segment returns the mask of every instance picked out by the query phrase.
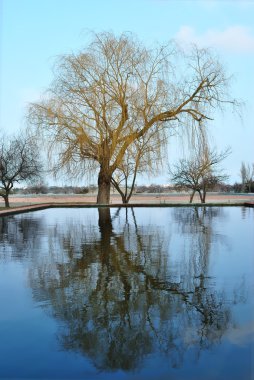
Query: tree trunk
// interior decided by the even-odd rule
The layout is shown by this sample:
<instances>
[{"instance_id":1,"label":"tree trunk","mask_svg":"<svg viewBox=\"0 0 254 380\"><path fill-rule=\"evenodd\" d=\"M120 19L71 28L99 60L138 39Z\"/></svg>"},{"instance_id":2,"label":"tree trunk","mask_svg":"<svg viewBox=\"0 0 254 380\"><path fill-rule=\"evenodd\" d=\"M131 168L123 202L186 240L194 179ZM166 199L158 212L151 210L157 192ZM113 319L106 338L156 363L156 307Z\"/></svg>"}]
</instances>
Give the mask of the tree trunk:
<instances>
[{"instance_id":1,"label":"tree trunk","mask_svg":"<svg viewBox=\"0 0 254 380\"><path fill-rule=\"evenodd\" d=\"M9 198L8 194L7 194L3 196L5 203L5 207L9 208L10 206L9 202Z\"/></svg>"},{"instance_id":2,"label":"tree trunk","mask_svg":"<svg viewBox=\"0 0 254 380\"><path fill-rule=\"evenodd\" d=\"M122 199L122 203L125 204L129 203L128 202L128 201L127 197L123 194L124 195L121 194Z\"/></svg>"},{"instance_id":3,"label":"tree trunk","mask_svg":"<svg viewBox=\"0 0 254 380\"><path fill-rule=\"evenodd\" d=\"M203 203L202 193L201 190L196 190L198 191L201 203Z\"/></svg>"},{"instance_id":4,"label":"tree trunk","mask_svg":"<svg viewBox=\"0 0 254 380\"><path fill-rule=\"evenodd\" d=\"M205 203L206 199L206 190L205 189L203 190L202 203Z\"/></svg>"},{"instance_id":5,"label":"tree trunk","mask_svg":"<svg viewBox=\"0 0 254 380\"><path fill-rule=\"evenodd\" d=\"M98 187L97 204L109 204L110 202L110 193L111 175L102 167L101 166L98 178Z\"/></svg>"},{"instance_id":6,"label":"tree trunk","mask_svg":"<svg viewBox=\"0 0 254 380\"><path fill-rule=\"evenodd\" d=\"M205 203L206 197L206 189L204 185L202 191L200 191L200 195L201 203Z\"/></svg>"},{"instance_id":7,"label":"tree trunk","mask_svg":"<svg viewBox=\"0 0 254 380\"><path fill-rule=\"evenodd\" d=\"M190 197L190 203L192 203L195 192L195 191L194 189Z\"/></svg>"},{"instance_id":8,"label":"tree trunk","mask_svg":"<svg viewBox=\"0 0 254 380\"><path fill-rule=\"evenodd\" d=\"M131 187L129 194L127 198L126 204L127 202L128 204L130 199L132 196L132 192L133 194L136 179L137 171L137 169L135 169L135 171Z\"/></svg>"}]
</instances>

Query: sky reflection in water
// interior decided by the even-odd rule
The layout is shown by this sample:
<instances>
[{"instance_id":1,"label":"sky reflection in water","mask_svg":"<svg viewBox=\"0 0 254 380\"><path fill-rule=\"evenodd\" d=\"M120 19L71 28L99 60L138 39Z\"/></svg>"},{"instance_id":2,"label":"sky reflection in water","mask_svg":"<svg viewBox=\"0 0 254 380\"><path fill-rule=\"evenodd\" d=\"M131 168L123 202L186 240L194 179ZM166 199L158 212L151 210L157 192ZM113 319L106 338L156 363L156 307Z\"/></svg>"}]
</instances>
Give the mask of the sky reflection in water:
<instances>
[{"instance_id":1,"label":"sky reflection in water","mask_svg":"<svg viewBox=\"0 0 254 380\"><path fill-rule=\"evenodd\" d=\"M239 207L221 208L217 207L205 208L187 207L183 208L85 209L54 209L0 218L0 378L51 378L72 379L76 378L101 379L252 379L254 374L253 351L254 322L253 307L253 255L254 239L253 232L254 210Z\"/></svg>"}]
</instances>

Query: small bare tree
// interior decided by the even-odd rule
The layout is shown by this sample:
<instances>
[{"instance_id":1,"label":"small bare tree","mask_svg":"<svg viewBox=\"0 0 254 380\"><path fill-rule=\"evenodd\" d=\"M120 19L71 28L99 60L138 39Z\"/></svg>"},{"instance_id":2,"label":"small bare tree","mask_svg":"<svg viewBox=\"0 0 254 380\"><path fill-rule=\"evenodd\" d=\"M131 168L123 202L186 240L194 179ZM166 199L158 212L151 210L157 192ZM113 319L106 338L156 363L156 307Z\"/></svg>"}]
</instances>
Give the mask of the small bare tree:
<instances>
[{"instance_id":1,"label":"small bare tree","mask_svg":"<svg viewBox=\"0 0 254 380\"><path fill-rule=\"evenodd\" d=\"M121 195L122 201L124 204L128 203L132 195L134 189L136 178L138 172L142 171L140 163L141 153L138 149L135 153L128 149L125 153L123 161L115 171L111 179L111 183L116 190Z\"/></svg>"},{"instance_id":2,"label":"small bare tree","mask_svg":"<svg viewBox=\"0 0 254 380\"><path fill-rule=\"evenodd\" d=\"M211 150L206 147L201 150L196 151L190 159L182 159L171 169L169 171L172 181L179 190L191 190L190 201L191 204L196 191L199 194L201 202L205 204L207 189L211 189L215 186L224 182L228 177L228 176L218 171L217 165L231 153L229 148L218 154L215 149Z\"/></svg>"},{"instance_id":3,"label":"small bare tree","mask_svg":"<svg viewBox=\"0 0 254 380\"><path fill-rule=\"evenodd\" d=\"M121 195L123 203L128 203L133 193L137 174L141 174L143 173L151 175L157 173L162 168L164 161L164 156L166 156L165 148L166 140L165 132L163 129L160 131L153 131L133 143L127 150L121 163L112 176L111 183L119 193Z\"/></svg>"},{"instance_id":4,"label":"small bare tree","mask_svg":"<svg viewBox=\"0 0 254 380\"><path fill-rule=\"evenodd\" d=\"M24 137L19 136L9 138L5 137L1 137L0 144L0 196L4 199L6 208L10 206L9 201L9 195L16 182L17 183L30 181L36 178L39 178L42 171L42 165L39 158L38 148L34 140L26 136Z\"/></svg>"}]
</instances>

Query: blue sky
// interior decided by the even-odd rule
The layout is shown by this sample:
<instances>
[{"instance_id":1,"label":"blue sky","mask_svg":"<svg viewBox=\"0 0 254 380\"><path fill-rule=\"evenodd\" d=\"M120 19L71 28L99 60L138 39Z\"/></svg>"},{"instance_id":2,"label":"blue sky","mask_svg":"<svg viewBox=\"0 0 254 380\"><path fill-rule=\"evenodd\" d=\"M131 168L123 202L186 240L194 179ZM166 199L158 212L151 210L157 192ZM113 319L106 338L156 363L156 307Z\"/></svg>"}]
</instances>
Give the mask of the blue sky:
<instances>
[{"instance_id":1,"label":"blue sky","mask_svg":"<svg viewBox=\"0 0 254 380\"><path fill-rule=\"evenodd\" d=\"M134 32L145 44L157 41L163 43L173 38L185 43L194 42L201 46L213 47L226 67L229 74L234 74L231 91L233 96L245 102L241 119L229 110L223 114L216 113L215 118L209 125L212 140L219 150L231 145L232 153L222 165L230 176L230 182L240 181L239 173L241 162L254 163L254 124L253 120L254 102L254 1L236 0L226 1L200 0L0 0L0 130L7 133L14 133L25 125L26 104L39 98L40 94L47 88L53 78L52 69L57 56L66 53L76 52L86 45L88 32L110 30L118 34L124 31ZM169 159L173 163L182 153L181 143L173 138L169 146ZM155 178L139 179L139 182L153 182L168 183L168 174Z\"/></svg>"}]
</instances>

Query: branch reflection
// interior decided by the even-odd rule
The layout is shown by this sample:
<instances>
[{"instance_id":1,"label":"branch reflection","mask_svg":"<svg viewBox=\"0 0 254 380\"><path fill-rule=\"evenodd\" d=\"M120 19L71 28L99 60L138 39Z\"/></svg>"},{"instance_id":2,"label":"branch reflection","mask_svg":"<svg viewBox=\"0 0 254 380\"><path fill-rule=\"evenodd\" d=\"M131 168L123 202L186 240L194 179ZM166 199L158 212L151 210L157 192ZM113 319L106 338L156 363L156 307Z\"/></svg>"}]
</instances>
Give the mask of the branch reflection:
<instances>
[{"instance_id":1,"label":"branch reflection","mask_svg":"<svg viewBox=\"0 0 254 380\"><path fill-rule=\"evenodd\" d=\"M98 224L88 217L68 220L64 223L56 224L48 231L47 240L43 247L47 251L35 256L29 275L30 284L36 301L46 300L47 309L59 322L58 340L64 349L76 351L89 357L98 369L107 370L132 370L142 365L143 361L148 355L158 353L166 355L173 367L180 367L189 348L193 349L198 356L201 351L219 343L223 335L233 324L230 309L230 303L223 292L215 291L209 273L209 259L212 242L214 238L213 221L220 213L220 209L203 209L187 208L175 209L170 225L164 229L152 224L137 222L134 209L129 208L114 210L112 217L110 208L98 208ZM185 244L186 252L178 252L172 240L175 223ZM29 233L32 237L35 233L32 227ZM32 244L39 244L34 239ZM233 294L231 300L235 302Z\"/></svg>"},{"instance_id":2,"label":"branch reflection","mask_svg":"<svg viewBox=\"0 0 254 380\"><path fill-rule=\"evenodd\" d=\"M43 227L43 220L35 218L28 214L22 215L16 215L5 217L0 217L0 247L1 251L0 260L4 260L6 256L10 256L16 260L20 259L21 260L29 257L31 253L31 249L38 247L39 249L41 242L41 230Z\"/></svg>"}]
</instances>

